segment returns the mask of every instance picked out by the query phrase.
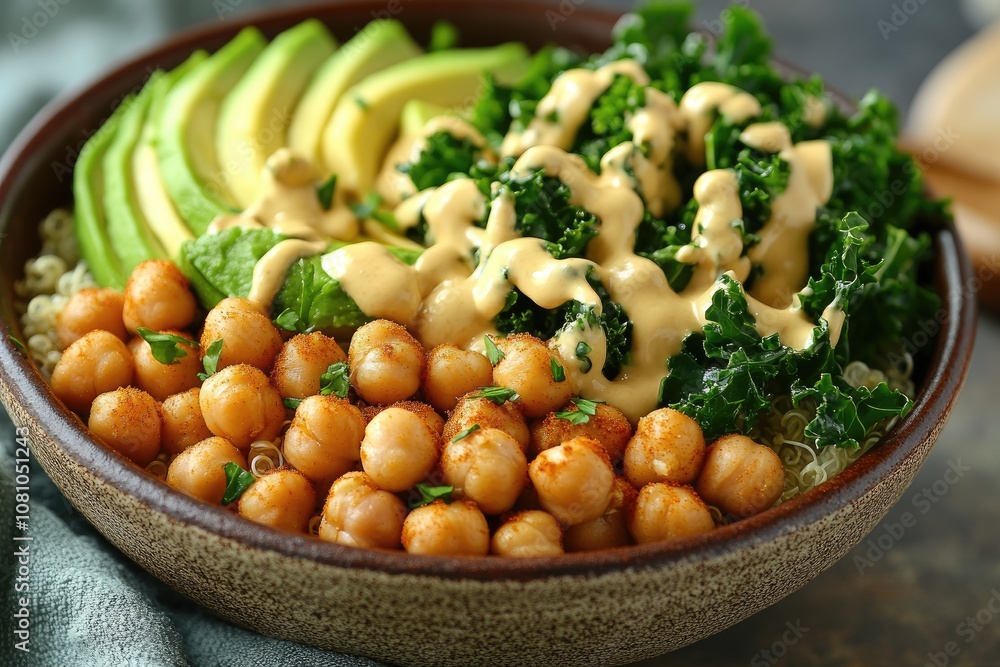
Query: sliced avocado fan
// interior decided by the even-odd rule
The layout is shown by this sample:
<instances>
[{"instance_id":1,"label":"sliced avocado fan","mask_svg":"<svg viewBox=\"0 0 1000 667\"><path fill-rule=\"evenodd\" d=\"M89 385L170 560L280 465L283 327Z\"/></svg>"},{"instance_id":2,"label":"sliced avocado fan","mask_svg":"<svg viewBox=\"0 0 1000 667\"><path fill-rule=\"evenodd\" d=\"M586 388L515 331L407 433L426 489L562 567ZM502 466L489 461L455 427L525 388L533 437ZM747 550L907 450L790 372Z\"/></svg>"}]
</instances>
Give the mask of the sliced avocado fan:
<instances>
[{"instance_id":1,"label":"sliced avocado fan","mask_svg":"<svg viewBox=\"0 0 1000 667\"><path fill-rule=\"evenodd\" d=\"M395 20L381 19L370 23L326 60L312 78L293 116L288 131L287 146L318 164L323 164L323 132L338 101L348 88L375 72L420 55L423 51L411 38L401 23Z\"/></svg>"},{"instance_id":2,"label":"sliced avocado fan","mask_svg":"<svg viewBox=\"0 0 1000 667\"><path fill-rule=\"evenodd\" d=\"M327 28L318 20L308 20L280 34L268 45L222 102L215 128L216 150L230 199L243 209L257 199L261 175L268 157L285 144L287 128L294 110L309 80L321 63L330 57L337 46Z\"/></svg>"},{"instance_id":3,"label":"sliced avocado fan","mask_svg":"<svg viewBox=\"0 0 1000 667\"><path fill-rule=\"evenodd\" d=\"M201 234L217 215L235 212L236 202L230 199L225 181L225 163L220 161L216 151L216 127L221 102L240 80L268 43L256 27L245 29L213 55L179 79L167 97L159 117L158 136L156 143L160 173L177 211L196 236Z\"/></svg>"},{"instance_id":4,"label":"sliced avocado fan","mask_svg":"<svg viewBox=\"0 0 1000 667\"><path fill-rule=\"evenodd\" d=\"M378 168L391 140L398 129L402 109L409 100L417 99L449 108L468 106L473 102L482 84L483 74L490 73L502 81L515 80L527 69L528 53L523 44L509 43L494 48L444 50L413 58L370 75L344 93L336 106L325 131L325 160L338 179L337 184L358 197L372 189Z\"/></svg>"},{"instance_id":5,"label":"sliced avocado fan","mask_svg":"<svg viewBox=\"0 0 1000 667\"><path fill-rule=\"evenodd\" d=\"M152 84L163 75L163 71L155 71L147 84L139 93L124 100L122 104L125 109L120 119L116 133L103 158L104 185L103 198L108 234L124 274L130 274L137 265L146 259L164 257L165 252L149 228L136 201L132 175L132 155L138 143L152 98Z\"/></svg>"},{"instance_id":6,"label":"sliced avocado fan","mask_svg":"<svg viewBox=\"0 0 1000 667\"><path fill-rule=\"evenodd\" d=\"M132 155L132 165L136 202L149 227L164 249L168 258L176 259L183 241L195 237L184 220L180 218L163 181L156 149L157 134L166 98L172 87L194 67L203 61L208 56L203 52L198 52L175 69L148 83L146 87L151 88L151 99L149 111L138 143Z\"/></svg>"}]
</instances>

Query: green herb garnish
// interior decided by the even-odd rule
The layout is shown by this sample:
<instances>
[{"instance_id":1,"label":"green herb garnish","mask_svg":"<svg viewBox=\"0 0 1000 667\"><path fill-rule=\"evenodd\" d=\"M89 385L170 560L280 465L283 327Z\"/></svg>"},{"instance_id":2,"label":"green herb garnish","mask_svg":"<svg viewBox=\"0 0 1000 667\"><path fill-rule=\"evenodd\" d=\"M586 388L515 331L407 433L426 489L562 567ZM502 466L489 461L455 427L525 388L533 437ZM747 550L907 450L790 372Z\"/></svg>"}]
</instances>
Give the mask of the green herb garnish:
<instances>
[{"instance_id":1,"label":"green herb garnish","mask_svg":"<svg viewBox=\"0 0 1000 667\"><path fill-rule=\"evenodd\" d=\"M187 345L196 348L200 347L197 342L173 334L159 333L144 327L139 327L135 330L141 338L149 344L151 353L155 360L164 365L171 365L179 363L179 359L186 357L188 353L180 346Z\"/></svg>"},{"instance_id":2,"label":"green herb garnish","mask_svg":"<svg viewBox=\"0 0 1000 667\"><path fill-rule=\"evenodd\" d=\"M505 356L504 352L499 349L490 335L485 335L484 339L486 355L492 365L496 366Z\"/></svg>"},{"instance_id":3,"label":"green herb garnish","mask_svg":"<svg viewBox=\"0 0 1000 667\"><path fill-rule=\"evenodd\" d=\"M204 356L203 361L204 372L197 375L202 381L206 380L218 370L218 365L224 343L223 339L218 339L209 345Z\"/></svg>"},{"instance_id":4,"label":"green herb garnish","mask_svg":"<svg viewBox=\"0 0 1000 667\"><path fill-rule=\"evenodd\" d=\"M592 347L584 341L580 341L576 347L575 353L581 364L581 369L583 373L588 373L592 367L592 362L587 355L592 351Z\"/></svg>"},{"instance_id":5,"label":"green herb garnish","mask_svg":"<svg viewBox=\"0 0 1000 667\"><path fill-rule=\"evenodd\" d=\"M337 180L337 175L334 174L329 177L330 178L317 188L317 196L323 210L329 211L331 208Z\"/></svg>"},{"instance_id":6,"label":"green herb garnish","mask_svg":"<svg viewBox=\"0 0 1000 667\"><path fill-rule=\"evenodd\" d=\"M325 373L321 375L320 382L320 395L333 395L341 399L346 398L351 388L349 377L349 368L347 362L339 362L330 365Z\"/></svg>"},{"instance_id":7,"label":"green herb garnish","mask_svg":"<svg viewBox=\"0 0 1000 667\"><path fill-rule=\"evenodd\" d=\"M452 438L451 442L454 443L459 441L463 439L472 433L481 429L480 424L473 424L473 425L462 431Z\"/></svg>"},{"instance_id":8,"label":"green herb garnish","mask_svg":"<svg viewBox=\"0 0 1000 667\"><path fill-rule=\"evenodd\" d=\"M452 499L451 495L456 488L452 486L439 486L433 487L419 482L414 489L419 493L420 497L411 499L408 503L411 510L426 505L430 504L439 499L446 503L450 503Z\"/></svg>"},{"instance_id":9,"label":"green herb garnish","mask_svg":"<svg viewBox=\"0 0 1000 667\"><path fill-rule=\"evenodd\" d=\"M222 505L227 505L238 499L257 479L252 473L245 470L237 464L233 462L228 462L223 466L226 474L226 488L222 500Z\"/></svg>"},{"instance_id":10,"label":"green herb garnish","mask_svg":"<svg viewBox=\"0 0 1000 667\"><path fill-rule=\"evenodd\" d=\"M499 406L508 401L514 401L520 398L518 394L513 390L505 387L495 386L482 388L471 397L476 398L483 398L492 401Z\"/></svg>"},{"instance_id":11,"label":"green herb garnish","mask_svg":"<svg viewBox=\"0 0 1000 667\"><path fill-rule=\"evenodd\" d=\"M589 418L596 415L597 406L604 402L576 397L571 399L571 403L577 407L577 410L573 410L556 412L555 417L566 420L574 424L581 424L589 422Z\"/></svg>"},{"instance_id":12,"label":"green herb garnish","mask_svg":"<svg viewBox=\"0 0 1000 667\"><path fill-rule=\"evenodd\" d=\"M283 403L285 407L294 410L302 403L303 399L290 397L283 399Z\"/></svg>"},{"instance_id":13,"label":"green herb garnish","mask_svg":"<svg viewBox=\"0 0 1000 667\"><path fill-rule=\"evenodd\" d=\"M7 336L11 342L23 352L26 352L26 348L24 343L16 337L12 335Z\"/></svg>"},{"instance_id":14,"label":"green herb garnish","mask_svg":"<svg viewBox=\"0 0 1000 667\"><path fill-rule=\"evenodd\" d=\"M557 382L561 382L565 381L565 372L563 366L554 359L550 359L550 368L552 373L553 379Z\"/></svg>"}]
</instances>

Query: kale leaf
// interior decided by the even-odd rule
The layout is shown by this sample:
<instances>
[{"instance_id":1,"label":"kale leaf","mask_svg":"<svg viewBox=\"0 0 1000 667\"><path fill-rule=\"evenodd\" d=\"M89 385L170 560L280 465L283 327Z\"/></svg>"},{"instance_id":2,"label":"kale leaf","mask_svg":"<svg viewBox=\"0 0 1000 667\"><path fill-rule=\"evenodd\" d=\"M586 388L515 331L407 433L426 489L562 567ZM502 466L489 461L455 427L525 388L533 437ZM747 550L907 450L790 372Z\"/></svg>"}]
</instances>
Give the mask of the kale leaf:
<instances>
[{"instance_id":1,"label":"kale leaf","mask_svg":"<svg viewBox=\"0 0 1000 667\"><path fill-rule=\"evenodd\" d=\"M478 150L467 138L457 138L447 131L437 132L426 138L424 147L420 152L416 161L399 164L397 168L401 173L408 174L417 191L440 186L456 177L467 175L480 156Z\"/></svg>"},{"instance_id":2,"label":"kale leaf","mask_svg":"<svg viewBox=\"0 0 1000 667\"><path fill-rule=\"evenodd\" d=\"M583 257L588 243L598 233L599 221L595 215L570 203L571 192L569 187L557 178L545 175L541 170L522 176L506 178L506 189L513 196L516 216L515 228L521 235L543 239L551 244L550 250L555 258Z\"/></svg>"}]
</instances>

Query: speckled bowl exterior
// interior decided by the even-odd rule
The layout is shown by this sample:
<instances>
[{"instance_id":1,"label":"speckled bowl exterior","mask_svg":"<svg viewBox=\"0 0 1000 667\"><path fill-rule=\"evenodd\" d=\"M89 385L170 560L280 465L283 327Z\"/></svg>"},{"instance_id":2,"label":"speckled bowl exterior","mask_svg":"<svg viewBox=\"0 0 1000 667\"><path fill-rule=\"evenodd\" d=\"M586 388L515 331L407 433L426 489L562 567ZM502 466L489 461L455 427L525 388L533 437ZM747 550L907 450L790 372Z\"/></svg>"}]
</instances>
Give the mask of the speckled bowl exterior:
<instances>
[{"instance_id":1,"label":"speckled bowl exterior","mask_svg":"<svg viewBox=\"0 0 1000 667\"><path fill-rule=\"evenodd\" d=\"M396 663L438 665L513 665L620 664L673 650L720 631L789 594L838 560L873 528L907 488L940 432L965 376L972 349L975 314L969 267L950 223L934 224L937 255L933 276L943 302L941 314L925 331L927 361L916 406L875 449L834 480L784 505L694 540L532 560L443 558L351 549L254 525L225 510L196 502L150 477L89 437L81 421L54 399L39 373L7 338L20 335L13 303L13 285L26 259L38 251L37 224L53 206L70 204L70 168L81 145L125 94L141 84L150 69L175 66L195 48L218 49L244 25L253 22L272 35L308 16L322 17L343 40L375 16L396 15L421 39L437 18L448 18L460 28L465 44L488 44L516 38L535 48L550 41L591 51L605 47L614 16L571 4L441 1L413 3L353 2L294 9L219 24L183 35L166 45L119 68L82 93L53 103L25 130L0 164L0 397L17 425L27 428L33 454L73 505L113 544L156 577L230 621L265 634Z\"/></svg>"}]
</instances>

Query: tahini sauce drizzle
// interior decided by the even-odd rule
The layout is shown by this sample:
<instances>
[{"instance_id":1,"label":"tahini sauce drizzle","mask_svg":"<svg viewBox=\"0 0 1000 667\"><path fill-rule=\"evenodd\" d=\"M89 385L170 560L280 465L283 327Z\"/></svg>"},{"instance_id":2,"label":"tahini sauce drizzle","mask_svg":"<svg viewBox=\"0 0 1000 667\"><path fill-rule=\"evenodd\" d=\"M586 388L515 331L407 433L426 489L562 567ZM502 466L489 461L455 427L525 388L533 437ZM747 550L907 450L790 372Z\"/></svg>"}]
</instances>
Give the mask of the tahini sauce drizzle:
<instances>
[{"instance_id":1,"label":"tahini sauce drizzle","mask_svg":"<svg viewBox=\"0 0 1000 667\"><path fill-rule=\"evenodd\" d=\"M740 257L743 239L731 223L743 217L733 171L716 169L701 175L694 189L700 207L686 260L696 263L694 277L681 295L672 290L658 265L633 253L635 231L641 221L644 206L676 206L668 179L670 154L678 145L694 164L704 164L704 138L716 113L739 124L761 114L754 96L724 83L702 83L690 88L678 105L648 89L647 107L628 120L635 139L613 148L601 161L601 174L592 173L580 157L567 153L592 104L619 73L642 83L649 81L639 64L624 59L594 71L571 70L558 77L525 130L506 136L501 153L517 157L514 174L541 169L567 184L573 204L592 212L601 220L600 234L590 242L586 259L556 260L538 239L517 237L511 196L497 192L483 230L474 224L486 214L487 202L471 180L461 179L405 199L395 210L402 227L426 218L434 243L411 268L377 244L358 243L324 256L324 267L369 316L391 318L411 326L427 348L446 342L481 350L483 335L496 332L492 323L514 286L547 309L574 298L600 311L600 300L585 277L594 270L634 322L631 358L617 379L609 381L601 373L608 345L600 328L571 326L557 334L550 344L562 353L570 382L579 394L616 404L634 421L655 408L659 381L666 373L666 361L678 351L686 334L700 330L722 273L742 282L749 273L750 261ZM773 204L777 212L761 231L771 241L755 254L767 269L790 280L800 273L799 259L786 266L777 247L806 258L801 242L815 218L815 207L828 199L832 180L828 147L821 141L792 145L780 128L758 124L747 129L745 142L771 146L792 164L789 190ZM777 333L784 344L799 350L811 344L814 326L794 299L775 308L772 291L746 297L761 336ZM824 313L835 345L844 318L835 303ZM581 342L589 346L589 367L576 355ZM481 260L473 266L473 253L478 251Z\"/></svg>"}]
</instances>

